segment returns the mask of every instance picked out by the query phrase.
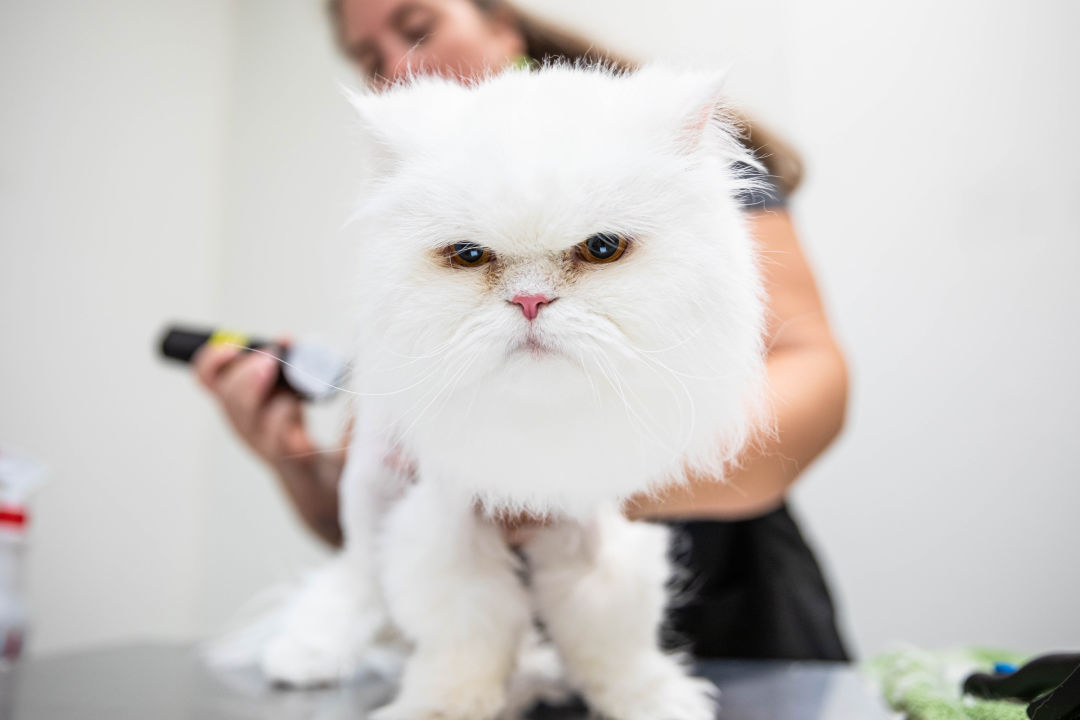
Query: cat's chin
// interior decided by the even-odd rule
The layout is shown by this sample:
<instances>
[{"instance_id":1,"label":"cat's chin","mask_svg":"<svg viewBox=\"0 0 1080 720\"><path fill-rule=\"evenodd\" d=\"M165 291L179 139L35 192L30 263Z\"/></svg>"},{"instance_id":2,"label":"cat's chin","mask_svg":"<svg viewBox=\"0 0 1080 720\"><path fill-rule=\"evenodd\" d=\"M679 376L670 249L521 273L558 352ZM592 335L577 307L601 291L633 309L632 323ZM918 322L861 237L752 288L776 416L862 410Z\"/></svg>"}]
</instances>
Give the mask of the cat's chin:
<instances>
[{"instance_id":1,"label":"cat's chin","mask_svg":"<svg viewBox=\"0 0 1080 720\"><path fill-rule=\"evenodd\" d=\"M565 408L567 404L580 397L581 389L589 387L579 365L566 351L551 345L535 346L523 344L509 348L502 360L500 369L488 376L485 381L485 391L505 394L506 398L514 398L525 403L522 407L540 406Z\"/></svg>"},{"instance_id":2,"label":"cat's chin","mask_svg":"<svg viewBox=\"0 0 1080 720\"><path fill-rule=\"evenodd\" d=\"M565 355L557 346L536 336L530 335L511 345L508 351L508 357L516 360L525 357L540 360L548 359L554 356Z\"/></svg>"}]
</instances>

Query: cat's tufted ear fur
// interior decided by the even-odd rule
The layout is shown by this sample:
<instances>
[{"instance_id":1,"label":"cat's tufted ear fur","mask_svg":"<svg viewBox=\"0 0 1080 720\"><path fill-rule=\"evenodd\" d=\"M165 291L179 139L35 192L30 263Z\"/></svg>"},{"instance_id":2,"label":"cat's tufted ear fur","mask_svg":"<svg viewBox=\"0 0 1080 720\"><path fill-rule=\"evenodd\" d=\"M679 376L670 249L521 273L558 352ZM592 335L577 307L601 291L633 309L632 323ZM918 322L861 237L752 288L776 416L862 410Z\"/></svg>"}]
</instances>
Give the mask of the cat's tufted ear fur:
<instances>
[{"instance_id":1,"label":"cat's tufted ear fur","mask_svg":"<svg viewBox=\"0 0 1080 720\"><path fill-rule=\"evenodd\" d=\"M466 89L450 80L436 76L414 76L401 81L384 90L342 88L343 93L358 115L363 142L368 150L373 164L370 169L376 178L384 177L394 172L402 158L422 153L425 146L443 141L448 117L460 109ZM438 114L433 113L432 108L439 108Z\"/></svg>"},{"instance_id":2,"label":"cat's tufted ear fur","mask_svg":"<svg viewBox=\"0 0 1080 720\"><path fill-rule=\"evenodd\" d=\"M661 66L650 65L640 69L633 74L631 81L640 84L639 95L654 99L665 98L671 113L666 121L677 151L686 154L713 154L732 164L743 163L751 165L757 164L748 148L740 140L743 132L733 107L727 100L724 91L726 72L694 72L678 71Z\"/></svg>"},{"instance_id":3,"label":"cat's tufted ear fur","mask_svg":"<svg viewBox=\"0 0 1080 720\"><path fill-rule=\"evenodd\" d=\"M374 90L367 88L356 89L342 85L339 90L355 111L359 120L358 124L362 145L366 153L369 164L368 173L369 177L380 177L388 174L395 165L400 155L400 149L395 149L390 138L383 131L378 112L379 98Z\"/></svg>"},{"instance_id":4,"label":"cat's tufted ear fur","mask_svg":"<svg viewBox=\"0 0 1080 720\"><path fill-rule=\"evenodd\" d=\"M663 66L645 66L634 74L631 81L640 83L639 92L640 96L664 100L670 112L662 118L673 152L689 157L709 157L717 159L728 168L733 182L732 189L737 193L750 193L766 189L760 176L766 171L764 166L744 141L745 130L734 107L724 93L726 72L695 72L679 71Z\"/></svg>"}]
</instances>

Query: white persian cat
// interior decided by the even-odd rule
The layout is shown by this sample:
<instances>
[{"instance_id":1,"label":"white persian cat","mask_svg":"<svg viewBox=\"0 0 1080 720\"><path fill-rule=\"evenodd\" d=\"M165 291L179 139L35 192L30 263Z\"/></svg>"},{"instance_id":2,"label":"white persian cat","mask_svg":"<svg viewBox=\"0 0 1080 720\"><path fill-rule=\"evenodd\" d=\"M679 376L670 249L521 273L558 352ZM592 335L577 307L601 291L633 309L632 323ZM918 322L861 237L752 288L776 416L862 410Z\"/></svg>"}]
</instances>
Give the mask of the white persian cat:
<instances>
[{"instance_id":1,"label":"white persian cat","mask_svg":"<svg viewBox=\"0 0 1080 720\"><path fill-rule=\"evenodd\" d=\"M571 688L582 693L592 710L615 720L706 720L714 716L712 685L690 677L677 657L661 652L658 635L671 571L664 526L626 521L619 504L633 494L684 479L688 466L716 476L743 446L761 418L764 300L755 249L737 199L750 182L739 170L751 162L727 118L716 77L649 67L627 75L599 68L555 66L535 71L509 71L468 86L430 76L352 98L377 153L356 223L359 346L351 388L359 395L354 435L341 485L345 550L305 590L262 655L262 667L274 679L304 685L340 678L373 661L393 637L408 649L397 698L374 715L381 720L482 720L507 716L519 710L523 648L536 649L537 621ZM532 511L552 518L514 554L490 516L504 511ZM415 460L418 480L406 481L385 462L395 452Z\"/></svg>"}]
</instances>

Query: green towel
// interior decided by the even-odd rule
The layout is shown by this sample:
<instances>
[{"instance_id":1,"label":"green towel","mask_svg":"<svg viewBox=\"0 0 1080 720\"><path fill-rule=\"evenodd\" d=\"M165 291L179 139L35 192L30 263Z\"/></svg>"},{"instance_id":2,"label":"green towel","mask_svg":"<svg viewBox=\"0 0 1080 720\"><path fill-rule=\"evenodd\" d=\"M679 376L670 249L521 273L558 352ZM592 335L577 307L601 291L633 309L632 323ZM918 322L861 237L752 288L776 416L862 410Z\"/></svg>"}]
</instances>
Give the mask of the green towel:
<instances>
[{"instance_id":1,"label":"green towel","mask_svg":"<svg viewBox=\"0 0 1080 720\"><path fill-rule=\"evenodd\" d=\"M977 648L942 651L925 651L913 648L898 650L880 655L866 664L867 671L879 684L886 700L893 710L904 714L908 720L1027 720L1025 705L1006 701L986 701L962 695L961 687L964 679L972 672L992 672L995 663L1001 662L1019 665L1025 661L1025 656L1005 651Z\"/></svg>"}]
</instances>

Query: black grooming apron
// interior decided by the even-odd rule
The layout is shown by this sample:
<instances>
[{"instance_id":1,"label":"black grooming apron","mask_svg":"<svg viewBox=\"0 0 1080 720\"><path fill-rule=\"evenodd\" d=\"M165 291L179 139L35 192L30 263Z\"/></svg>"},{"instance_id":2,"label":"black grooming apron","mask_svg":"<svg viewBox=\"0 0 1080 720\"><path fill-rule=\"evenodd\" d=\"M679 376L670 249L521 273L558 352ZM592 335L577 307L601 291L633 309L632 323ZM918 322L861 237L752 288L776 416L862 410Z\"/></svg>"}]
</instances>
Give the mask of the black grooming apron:
<instances>
[{"instance_id":1,"label":"black grooming apron","mask_svg":"<svg viewBox=\"0 0 1080 720\"><path fill-rule=\"evenodd\" d=\"M663 636L665 647L687 649L698 658L744 658L845 661L850 660L836 626L833 604L817 561L785 505L765 516L736 522L705 521L664 521L673 531L672 557L684 570L677 595L683 596L670 608Z\"/></svg>"}]
</instances>

